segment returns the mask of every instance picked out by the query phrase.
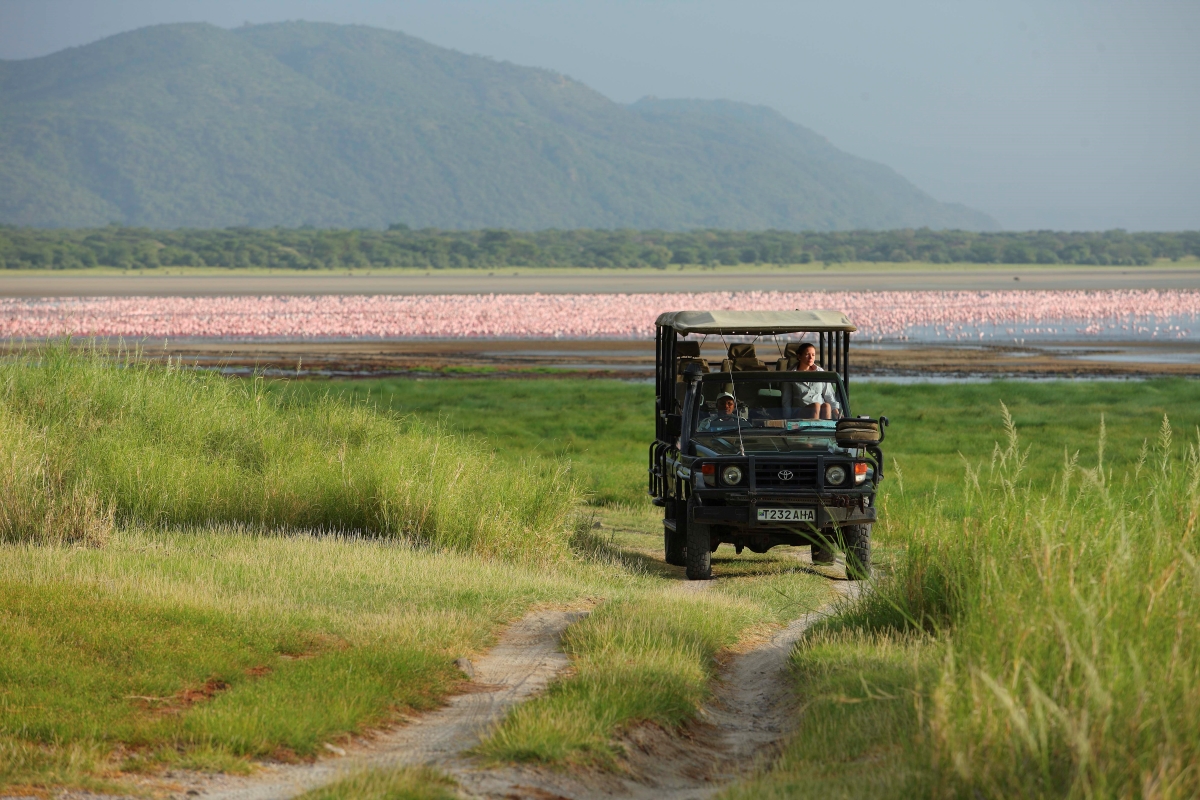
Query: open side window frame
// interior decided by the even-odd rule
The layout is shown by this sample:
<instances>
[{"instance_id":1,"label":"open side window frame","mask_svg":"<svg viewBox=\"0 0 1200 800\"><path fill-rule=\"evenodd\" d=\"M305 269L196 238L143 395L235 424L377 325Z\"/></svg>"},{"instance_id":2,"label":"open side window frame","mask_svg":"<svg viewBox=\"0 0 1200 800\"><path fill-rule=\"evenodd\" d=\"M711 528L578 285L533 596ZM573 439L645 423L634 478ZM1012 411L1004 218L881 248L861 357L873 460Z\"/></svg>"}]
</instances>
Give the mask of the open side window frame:
<instances>
[{"instance_id":1,"label":"open side window frame","mask_svg":"<svg viewBox=\"0 0 1200 800\"><path fill-rule=\"evenodd\" d=\"M684 410L675 390L678 379L676 351L678 343L683 336L673 326L658 324L656 328L656 368L655 372L656 420L656 440L671 445L676 437L671 435L669 421L670 416L681 417ZM827 372L837 373L841 380L842 393L848 408L850 385L850 330L814 331L789 331L783 333L802 332L814 332L818 334L818 360ZM722 330L726 335L763 335L757 331Z\"/></svg>"}]
</instances>

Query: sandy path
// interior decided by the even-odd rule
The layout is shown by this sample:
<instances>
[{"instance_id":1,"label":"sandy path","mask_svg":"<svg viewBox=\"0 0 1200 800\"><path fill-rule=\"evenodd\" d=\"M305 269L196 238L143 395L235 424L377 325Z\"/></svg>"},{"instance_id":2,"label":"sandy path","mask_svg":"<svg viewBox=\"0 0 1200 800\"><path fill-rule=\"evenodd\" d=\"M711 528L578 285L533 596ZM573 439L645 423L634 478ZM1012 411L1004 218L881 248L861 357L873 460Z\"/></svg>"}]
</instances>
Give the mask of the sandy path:
<instances>
[{"instance_id":1,"label":"sandy path","mask_svg":"<svg viewBox=\"0 0 1200 800\"><path fill-rule=\"evenodd\" d=\"M831 585L842 597L791 622L764 642L730 659L723 668L712 700L683 732L669 732L647 724L629 731L622 740L626 753L618 773L589 769L566 771L528 765L489 767L464 754L478 743L510 708L540 692L570 663L558 646L564 630L588 612L544 611L530 613L505 631L496 646L472 666L474 674L469 691L451 698L446 706L395 729L355 742L342 756L300 765L272 764L249 777L189 774L172 776L173 797L201 797L216 800L284 800L365 769L426 765L452 776L465 796L501 800L587 800L618 797L639 800L693 800L707 797L773 760L800 718L786 668L791 649L813 624L834 612L840 600L856 597L861 584L836 580ZM677 588L684 593L706 591L713 583L681 581ZM80 792L69 797L101 800L100 796Z\"/></svg>"},{"instance_id":2,"label":"sandy path","mask_svg":"<svg viewBox=\"0 0 1200 800\"><path fill-rule=\"evenodd\" d=\"M837 600L788 624L768 641L732 659L722 673L713 701L700 710L699 721L677 735L647 725L632 731L623 739L627 752L624 775L592 770L567 772L529 766L485 770L467 760L459 758L441 766L456 779L467 796L500 800L587 800L622 797L637 800L692 800L708 797L775 757L800 718L786 668L791 649L809 627L835 610ZM843 598L857 597L861 584L839 580L832 585ZM701 590L710 582L681 583L681 590Z\"/></svg>"},{"instance_id":3,"label":"sandy path","mask_svg":"<svg viewBox=\"0 0 1200 800\"><path fill-rule=\"evenodd\" d=\"M385 768L412 765L427 765L445 769L449 760L477 744L489 728L500 720L509 708L541 691L569 662L558 646L562 633L572 623L586 616L586 612L538 611L527 615L504 632L498 644L473 665L472 691L452 697L446 707L420 717L399 728L355 745L344 757L300 765L271 765L250 778L215 777L188 788L202 797L224 800L274 800L293 797L307 790L335 781L352 771L369 767Z\"/></svg>"}]
</instances>

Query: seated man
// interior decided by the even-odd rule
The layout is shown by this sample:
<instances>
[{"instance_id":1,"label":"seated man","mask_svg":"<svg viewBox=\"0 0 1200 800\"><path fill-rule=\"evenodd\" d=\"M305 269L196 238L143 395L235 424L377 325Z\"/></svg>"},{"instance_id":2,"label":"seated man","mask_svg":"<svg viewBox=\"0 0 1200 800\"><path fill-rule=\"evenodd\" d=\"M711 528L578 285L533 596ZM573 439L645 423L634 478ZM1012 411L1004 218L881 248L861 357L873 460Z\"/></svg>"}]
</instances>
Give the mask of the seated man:
<instances>
[{"instance_id":1,"label":"seated man","mask_svg":"<svg viewBox=\"0 0 1200 800\"><path fill-rule=\"evenodd\" d=\"M727 392L723 392L715 399L716 411L697 424L697 431L717 431L732 430L738 428L740 424L736 400L733 395Z\"/></svg>"},{"instance_id":2,"label":"seated man","mask_svg":"<svg viewBox=\"0 0 1200 800\"><path fill-rule=\"evenodd\" d=\"M838 419L841 415L835 384L825 381L813 381L793 383L792 398L792 406L800 408L802 418L811 419ZM799 349L797 371L820 371L816 361L816 347L810 343L803 343Z\"/></svg>"}]
</instances>

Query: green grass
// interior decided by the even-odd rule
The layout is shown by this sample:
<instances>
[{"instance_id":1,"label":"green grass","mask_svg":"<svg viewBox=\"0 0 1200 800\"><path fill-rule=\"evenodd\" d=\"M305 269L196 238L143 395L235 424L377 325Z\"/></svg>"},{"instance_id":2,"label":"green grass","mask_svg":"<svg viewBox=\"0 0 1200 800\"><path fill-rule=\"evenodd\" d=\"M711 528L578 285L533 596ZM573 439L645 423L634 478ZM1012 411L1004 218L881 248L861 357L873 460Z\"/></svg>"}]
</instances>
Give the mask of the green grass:
<instances>
[{"instance_id":1,"label":"green grass","mask_svg":"<svg viewBox=\"0 0 1200 800\"><path fill-rule=\"evenodd\" d=\"M573 659L573 675L552 685L547 693L518 707L477 751L494 760L612 765L623 750L612 736L633 725L649 722L672 730L692 718L697 708L711 697L711 682L717 671L717 654L735 645L747 632L762 631L772 623L789 620L821 605L831 597L827 580L799 571L796 559L778 553L743 564L743 574L706 592L683 592L677 584L659 592L644 592L613 599L567 631L563 646ZM778 586L787 585L786 603L779 603Z\"/></svg>"},{"instance_id":2,"label":"green grass","mask_svg":"<svg viewBox=\"0 0 1200 800\"><path fill-rule=\"evenodd\" d=\"M0 509L0 539L100 541L112 524L185 525L232 523L271 529L322 529L401 537L461 549L545 560L566 557L577 495L574 482L555 461L507 462L501 468L493 452L431 427L384 417L365 405L324 398L288 407L259 380L231 381L210 374L153 367L133 360L117 366L99 354L73 354L63 345L0 364L0 486L14 501Z\"/></svg>"},{"instance_id":3,"label":"green grass","mask_svg":"<svg viewBox=\"0 0 1200 800\"><path fill-rule=\"evenodd\" d=\"M565 563L555 570L387 541L298 536L257 536L239 529L115 531L102 549L24 543L0 548L0 753L0 784L30 783L51 768L45 747L60 753L91 753L91 763L139 771L166 764L244 768L243 756L313 755L325 742L392 718L396 710L433 708L461 677L452 661L485 650L499 627L536 603L569 603L581 596L635 590L639 579L607 565ZM123 762L106 763L118 743L128 750ZM85 783L87 769L79 769L74 783Z\"/></svg>"},{"instance_id":4,"label":"green grass","mask_svg":"<svg viewBox=\"0 0 1200 800\"><path fill-rule=\"evenodd\" d=\"M713 677L715 653L735 643L740 632L758 618L752 604L731 602L723 598L693 597L670 592L654 596L637 596L609 602L569 630L563 645L573 658L574 676L554 684L546 694L515 709L501 726L478 750L496 760L524 760L548 762L611 762L620 749L610 741L613 732L637 720L674 728L687 720L708 696L708 681Z\"/></svg>"},{"instance_id":5,"label":"green grass","mask_svg":"<svg viewBox=\"0 0 1200 800\"><path fill-rule=\"evenodd\" d=\"M461 677L452 661L484 651L500 626L537 604L568 605L590 598L598 611L569 635L576 673L507 723L489 754L556 762L610 759L614 734L643 720L675 725L691 717L707 695L716 653L775 620L806 612L824 596L824 582L780 558L743 566L738 588L694 602L675 590L680 578L667 568L651 571L627 545L598 545L597 556L544 565L424 549L402 542L299 536L260 536L240 530L116 530L101 549L27 543L0 546L0 785L106 787L101 775L179 767L245 771L248 757L308 757L321 753L321 744L393 718L396 711L433 708ZM645 549L661 539L656 533L628 533ZM547 743L545 732L572 729L575 737ZM782 607L776 586L787 586L793 607ZM764 581L755 598L756 573Z\"/></svg>"},{"instance_id":6,"label":"green grass","mask_svg":"<svg viewBox=\"0 0 1200 800\"><path fill-rule=\"evenodd\" d=\"M919 750L923 743L922 706L914 701L914 693L929 687L936 663L912 637L889 631L869 633L858 631L831 632L821 629L809 634L792 656L792 673L802 710L797 730L778 760L763 774L727 790L721 795L724 800L830 798L900 798L932 796Z\"/></svg>"},{"instance_id":7,"label":"green grass","mask_svg":"<svg viewBox=\"0 0 1200 800\"><path fill-rule=\"evenodd\" d=\"M885 494L898 489L901 481L910 492L926 492L958 482L962 472L958 454L988 454L1004 433L997 406L1004 401L1032 447L1029 470L1038 480L1049 480L1061 462L1063 451L1092 447L1101 413L1105 414L1113 466L1132 464L1144 438L1167 412L1180 430L1200 425L1200 385L1186 378L1125 382L1029 382L1009 381L948 385L904 385L855 381L852 385L852 408L856 414L888 415L892 422L884 448L892 477L884 484ZM316 402L329 393L376 405L379 409L482 438L509 464L532 458L554 463L564 457L597 505L646 503L646 450L653 436L653 385L603 380L510 381L482 380L431 381L391 379L352 381L300 381L275 386L299 402Z\"/></svg>"},{"instance_id":8,"label":"green grass","mask_svg":"<svg viewBox=\"0 0 1200 800\"><path fill-rule=\"evenodd\" d=\"M1178 378L1141 381L1070 381L1036 382L1002 381L959 385L852 383L852 405L855 414L888 415L891 421L884 447L889 467L898 462L904 480L889 479L884 485L889 493L897 491L901 482L908 491L921 493L959 485L963 475L960 453L972 459L990 456L996 442L1006 437L999 403L1005 403L1030 452L1026 468L1028 478L1047 485L1062 467L1064 452L1094 451L1100 419L1104 415L1108 441L1107 464L1122 471L1136 463L1143 441L1153 438L1165 413L1178 431L1193 431L1200 423L1200 381Z\"/></svg>"},{"instance_id":9,"label":"green grass","mask_svg":"<svg viewBox=\"0 0 1200 800\"><path fill-rule=\"evenodd\" d=\"M940 543L942 557L965 536L972 542L997 540L992 514L981 519L977 501L964 492L963 456L975 463L990 458L995 442L1006 436L999 403L1007 403L1015 423L1026 435L1022 477L1027 502L1052 488L1065 458L1094 447L1102 414L1106 425L1106 465L1116 471L1134 470L1144 441L1154 436L1164 413L1170 412L1178 428L1193 429L1200 421L1200 387L1193 381L1171 379L1141 382L1080 382L931 385L855 384L855 413L888 414L893 421L886 447L891 477L884 485L882 522L876 538L882 553L900 553L901 570L917 569L911 557L931 537ZM941 773L935 780L929 766L935 761L928 715L945 651L904 630L904 618L878 611L890 626L850 626L797 658L809 712L826 720L800 739L777 774L793 777L748 788L791 796L800 777L820 763L829 789L841 785L849 796L860 796L873 784L969 791ZM444 385L426 388L413 382L390 381L344 387L400 412L442 421L496 441L520 444L520 432L536 438L549 453L569 452L587 476L587 463L604 464L593 448L621 451L629 484L644 470L640 445L649 439L649 417L598 431L589 424L603 408L649 408L650 390L639 385L586 382ZM612 758L611 741L591 733L606 712L619 729L624 701L618 690L605 696L606 665L600 652L593 669L591 651L572 642L580 672L543 698L520 709L483 750L496 757L603 762ZM1024 605L1052 613L1025 591L1003 611L1011 621L1029 617ZM1033 791L1033 784L1006 785L990 777L972 784L971 790ZM911 592L929 603L946 591L944 577ZM600 501L638 502L640 479L635 492L595 494ZM939 635L952 636L958 618L941 611ZM1082 524L1062 508L1049 527ZM649 663L660 657L657 644L647 651L628 651ZM995 621L988 617L977 634L985 640ZM981 562L971 562L958 577L979 573ZM940 754L942 765L964 758L957 752ZM986 590L997 597L1006 596L993 579ZM662 697L680 697L684 691L668 686ZM1121 523L1147 530L1136 516ZM637 614L624 614L623 623L636 626ZM680 650L671 643L660 651L668 656ZM1016 553L1003 558L1029 567ZM754 592L766 587L767 579L759 577ZM560 712L568 706L577 710L573 718ZM1144 571L1130 585L1150 580ZM1009 764L1014 776L1026 766ZM579 716L578 709L604 708ZM1043 615L1037 624L1053 629ZM730 561L732 569L750 562Z\"/></svg>"},{"instance_id":10,"label":"green grass","mask_svg":"<svg viewBox=\"0 0 1200 800\"><path fill-rule=\"evenodd\" d=\"M1200 641L1200 550L1195 531L1200 513L1200 443L1194 434L1179 443L1166 421L1144 431L1152 442L1114 466L1112 439L1101 428L1094 447L1080 459L1070 453L1052 479L1034 477L1014 426L991 459L973 457L943 495L893 496L886 539L905 554L864 602L829 623L795 654L796 678L807 709L801 732L775 770L751 785L729 792L727 797L807 797L814 768L845 796L1046 797L1196 797L1200 792Z\"/></svg>"},{"instance_id":11,"label":"green grass","mask_svg":"<svg viewBox=\"0 0 1200 800\"><path fill-rule=\"evenodd\" d=\"M1179 674L1196 675L1191 638L1172 638L1195 610L1195 597L1170 594L1153 605L1162 616L1153 621L1144 613L1160 581L1180 591L1195 550L1187 522L1195 487L1155 485L1138 463L1145 441L1155 441L1165 412L1178 430L1193 431L1200 422L1200 385L1186 379L1140 382L1011 382L953 385L854 384L855 412L889 415L888 470L876 539L883 554L896 554L897 583L884 582L877 605L818 634L796 657L798 685L807 709L803 731L772 777L746 787L744 796L907 794L1065 796L1120 793L1142 784L1167 796L1188 796L1194 780L1196 698L1179 683ZM549 453L570 452L585 476L598 439L612 453L626 429L622 469L639 484L626 494L596 492L597 499L637 503L650 415L611 430L588 427L604 407L649 408L649 388L640 385L573 382L423 387L396 380L352 387L387 406L498 441L519 443L518 430L538 438ZM580 669L576 677L515 714L484 751L509 758L604 762L612 758L611 742L591 733L600 712L567 718L556 706L587 709L602 704L619 728L623 698L604 696L605 664L581 646L573 651ZM1024 439L1021 474L1008 490L998 474L971 491L963 459L989 475L994 444L1007 436L1000 403L1004 401ZM1105 425L1106 487L1080 483L1083 473L1074 467L1070 491L1062 494L1063 463L1081 453L1094 459L1101 416ZM1035 754L1020 737L1020 725L1040 714L1044 718L1046 745ZM1098 684L1089 684L1088 647L1127 648L1128 653L1106 653ZM1097 708L1087 694L1096 688L1133 706ZM905 615L926 620L927 634L906 630ZM467 399L474 411L464 412L452 393L476 399L486 386L487 400ZM1147 706L1137 713L1137 697L1156 704L1157 722ZM1129 687L1140 669L1142 686L1161 687L1154 692ZM1037 707L1037 690L1053 701ZM1011 694L996 693L988 678Z\"/></svg>"},{"instance_id":12,"label":"green grass","mask_svg":"<svg viewBox=\"0 0 1200 800\"><path fill-rule=\"evenodd\" d=\"M624 726L645 720L678 725L706 698L715 654L768 621L792 614L780 600L780 585L801 614L819 600L821 581L782 559L743 569L737 590L697 605L671 593L681 576L645 555L662 542L658 522L641 506L605 511L626 524L621 542L585 534L571 480L550 455L527 465L495 456L483 443L340 397L314 398L267 392L261 381L234 381L131 363L119 365L56 348L0 367L0 475L6 490L0 558L0 786L40 789L56 785L108 789L125 774L177 767L245 772L255 757L309 758L325 743L394 719L397 712L434 708L461 678L452 661L484 651L502 626L537 604L600 603L594 619L570 634L579 669L552 692L556 703L540 721L559 716L581 721L587 734L544 760L570 761L583 748L612 753L611 739ZM651 657L652 682L617 685L601 671L614 660ZM378 508L403 501L411 510L385 517ZM675 621L665 637L657 619L663 613ZM528 736L513 724L508 741L518 744Z\"/></svg>"},{"instance_id":13,"label":"green grass","mask_svg":"<svg viewBox=\"0 0 1200 800\"><path fill-rule=\"evenodd\" d=\"M646 450L653 436L653 386L626 382L577 379L545 380L452 380L385 379L347 382L299 381L274 387L294 403L320 402L328 393L434 426L479 437L509 465L531 460L557 465L566 459L593 502L602 505L645 502Z\"/></svg>"},{"instance_id":14,"label":"green grass","mask_svg":"<svg viewBox=\"0 0 1200 800\"><path fill-rule=\"evenodd\" d=\"M459 795L453 790L454 785L451 780L428 769L401 769L397 770L368 770L300 795L296 800L455 800Z\"/></svg>"},{"instance_id":15,"label":"green grass","mask_svg":"<svg viewBox=\"0 0 1200 800\"><path fill-rule=\"evenodd\" d=\"M829 587L778 550L764 556L715 555L718 580L703 594L679 592L681 570L661 564L659 521L642 494L650 387L611 381L387 381L266 385L139 366L115 368L53 350L41 360L0 366L4 543L0 543L0 786L105 788L125 773L175 766L244 771L251 755L312 755L326 742L440 700L459 677L452 660L485 650L503 624L537 604L597 603L594 614L567 634L575 669L543 696L515 710L479 750L491 758L610 765L620 758L620 732L645 721L671 727L689 719L708 696L720 651L823 603ZM1200 387L1189 381L1129 383L986 384L949 386L854 385L856 413L889 413L889 469L877 539L884 557L876 600L821 627L794 656L805 722L776 769L731 792L740 796L1062 796L1195 794L1200 699L1196 696L1196 473L1180 441L1153 450L1163 409L1181 431L1200 422ZM381 773L355 777L331 797L432 796L453 790L434 775ZM478 492L556 542L552 558L527 557L501 530L471 520L496 514ZM455 512L387 526L361 507L389 496L424 499L440 494ZM604 527L583 536L563 457L597 503ZM1006 401L1029 448L990 455L1006 435L998 401ZM1105 414L1104 479L1095 469L1099 414ZM556 504L542 512L525 493L548 489ZM426 483L398 489L413 468L428 471ZM355 527L368 538L305 534ZM1063 458L1083 451L1063 490Z\"/></svg>"}]
</instances>

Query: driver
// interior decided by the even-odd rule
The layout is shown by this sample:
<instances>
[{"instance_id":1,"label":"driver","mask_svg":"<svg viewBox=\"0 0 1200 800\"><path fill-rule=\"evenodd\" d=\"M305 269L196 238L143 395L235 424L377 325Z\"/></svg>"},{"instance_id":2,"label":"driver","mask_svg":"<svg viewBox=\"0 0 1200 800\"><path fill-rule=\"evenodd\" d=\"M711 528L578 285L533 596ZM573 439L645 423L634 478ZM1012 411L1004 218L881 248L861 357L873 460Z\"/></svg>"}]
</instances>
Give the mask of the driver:
<instances>
[{"instance_id":1,"label":"driver","mask_svg":"<svg viewBox=\"0 0 1200 800\"><path fill-rule=\"evenodd\" d=\"M697 430L726 430L735 428L739 426L739 418L735 396L727 392L722 392L715 400L715 411L706 418L698 423Z\"/></svg>"}]
</instances>

